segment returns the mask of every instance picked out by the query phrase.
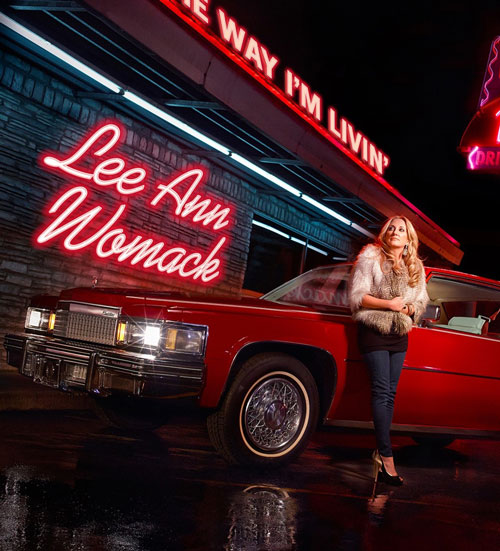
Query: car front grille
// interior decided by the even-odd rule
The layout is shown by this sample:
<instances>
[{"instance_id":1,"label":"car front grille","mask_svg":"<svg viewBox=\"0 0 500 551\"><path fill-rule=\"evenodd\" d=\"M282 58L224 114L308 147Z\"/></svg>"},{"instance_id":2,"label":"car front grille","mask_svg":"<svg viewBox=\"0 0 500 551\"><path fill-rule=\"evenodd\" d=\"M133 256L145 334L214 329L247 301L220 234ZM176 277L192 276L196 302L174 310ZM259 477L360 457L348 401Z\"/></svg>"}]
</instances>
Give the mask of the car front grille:
<instances>
[{"instance_id":1,"label":"car front grille","mask_svg":"<svg viewBox=\"0 0 500 551\"><path fill-rule=\"evenodd\" d=\"M59 308L56 312L56 319L53 334L57 337L63 337L101 344L114 345L119 311L118 309L91 305L86 305L71 303L66 303L63 308Z\"/></svg>"}]
</instances>

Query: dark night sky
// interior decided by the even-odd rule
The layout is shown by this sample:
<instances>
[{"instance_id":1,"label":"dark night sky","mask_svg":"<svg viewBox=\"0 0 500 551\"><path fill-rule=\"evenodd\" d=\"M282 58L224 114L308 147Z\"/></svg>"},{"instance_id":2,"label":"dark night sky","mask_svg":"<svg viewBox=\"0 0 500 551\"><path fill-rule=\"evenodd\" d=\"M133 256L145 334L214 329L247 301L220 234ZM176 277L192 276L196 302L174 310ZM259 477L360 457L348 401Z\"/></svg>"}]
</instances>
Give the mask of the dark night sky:
<instances>
[{"instance_id":1,"label":"dark night sky","mask_svg":"<svg viewBox=\"0 0 500 551\"><path fill-rule=\"evenodd\" d=\"M390 156L391 164L385 173L385 178L420 209L460 242L465 253L460 270L500 279L500 231L498 227L500 200L500 177L468 173L457 148L462 134L476 109L491 42L500 32L500 0L415 2L398 4L374 2L301 1L255 0L244 2L236 0L212 0L212 4L222 6L279 57L281 67L289 66L324 97L325 105L332 105Z\"/></svg>"}]
</instances>

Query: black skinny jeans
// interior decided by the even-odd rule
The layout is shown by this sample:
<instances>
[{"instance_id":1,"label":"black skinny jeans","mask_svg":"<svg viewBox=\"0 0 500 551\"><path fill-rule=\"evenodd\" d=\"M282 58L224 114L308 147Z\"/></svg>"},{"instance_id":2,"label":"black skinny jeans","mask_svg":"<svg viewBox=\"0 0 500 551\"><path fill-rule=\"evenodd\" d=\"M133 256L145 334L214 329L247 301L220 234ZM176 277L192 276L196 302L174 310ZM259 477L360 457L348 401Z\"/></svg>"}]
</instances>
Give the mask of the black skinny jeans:
<instances>
[{"instance_id":1,"label":"black skinny jeans","mask_svg":"<svg viewBox=\"0 0 500 551\"><path fill-rule=\"evenodd\" d=\"M378 450L381 456L389 457L393 456L390 438L390 428L392 420L396 391L406 352L392 352L385 350L378 350L363 354L365 361L370 373L371 381L371 391L373 419Z\"/></svg>"}]
</instances>

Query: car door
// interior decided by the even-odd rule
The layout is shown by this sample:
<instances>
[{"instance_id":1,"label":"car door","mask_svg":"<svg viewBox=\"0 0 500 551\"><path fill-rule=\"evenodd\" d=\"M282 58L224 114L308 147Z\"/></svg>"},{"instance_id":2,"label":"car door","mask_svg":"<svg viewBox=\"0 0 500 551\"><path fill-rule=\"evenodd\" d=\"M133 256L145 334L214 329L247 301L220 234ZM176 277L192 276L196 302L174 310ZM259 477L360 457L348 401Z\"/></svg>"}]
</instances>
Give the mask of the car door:
<instances>
[{"instance_id":1,"label":"car door","mask_svg":"<svg viewBox=\"0 0 500 551\"><path fill-rule=\"evenodd\" d=\"M400 381L393 420L394 424L440 427L452 427L474 431L491 430L500 431L500 409L498 405L500 397L500 319L482 324L480 316L492 316L500 306L500 286L492 282L437 272L432 274L428 282L428 290L431 302L441 307L441 320L424 327L416 327L410 334L409 347ZM463 325L454 325L456 319ZM482 330L477 329L483 324Z\"/></svg>"}]
</instances>

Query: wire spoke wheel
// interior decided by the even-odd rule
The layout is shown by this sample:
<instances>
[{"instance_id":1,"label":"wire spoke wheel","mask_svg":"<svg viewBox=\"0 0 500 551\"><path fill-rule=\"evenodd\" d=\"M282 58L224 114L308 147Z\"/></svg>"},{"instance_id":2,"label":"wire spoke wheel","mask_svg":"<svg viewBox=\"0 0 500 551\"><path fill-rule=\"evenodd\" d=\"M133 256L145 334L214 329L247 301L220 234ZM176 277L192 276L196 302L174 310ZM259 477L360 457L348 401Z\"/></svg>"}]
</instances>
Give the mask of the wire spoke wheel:
<instances>
[{"instance_id":1,"label":"wire spoke wheel","mask_svg":"<svg viewBox=\"0 0 500 551\"><path fill-rule=\"evenodd\" d=\"M243 412L243 424L247 438L257 447L268 451L278 450L289 443L296 435L300 427L305 408L304 401L294 383L282 377L273 377L263 382L252 390L247 397Z\"/></svg>"},{"instance_id":2,"label":"wire spoke wheel","mask_svg":"<svg viewBox=\"0 0 500 551\"><path fill-rule=\"evenodd\" d=\"M210 438L215 448L231 463L266 466L277 466L290 461L299 455L307 444L308 440L316 425L319 412L319 399L316 383L311 373L302 362L290 355L274 352L256 354L245 362L234 379L219 409L207 418L207 422Z\"/></svg>"}]
</instances>

